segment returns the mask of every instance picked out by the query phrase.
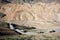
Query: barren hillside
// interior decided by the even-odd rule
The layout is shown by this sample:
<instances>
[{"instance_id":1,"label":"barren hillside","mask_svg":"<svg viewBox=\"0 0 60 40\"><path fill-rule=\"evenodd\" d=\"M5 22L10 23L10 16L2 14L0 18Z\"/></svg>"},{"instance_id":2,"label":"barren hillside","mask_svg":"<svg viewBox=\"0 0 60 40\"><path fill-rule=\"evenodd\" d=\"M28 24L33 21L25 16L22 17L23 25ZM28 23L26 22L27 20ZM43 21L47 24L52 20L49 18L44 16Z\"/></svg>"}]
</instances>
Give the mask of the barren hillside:
<instances>
[{"instance_id":1,"label":"barren hillside","mask_svg":"<svg viewBox=\"0 0 60 40\"><path fill-rule=\"evenodd\" d=\"M3 18L6 22L12 22L19 25L23 25L27 26L32 27L32 26L40 29L41 28L51 28L59 26L58 27L60 26L59 23L60 25L59 21L60 23L60 16L59 18L60 14L60 3L54 3L56 2L51 3L47 3L37 2L39 3L31 4L27 3L21 4L10 4L12 3L8 4L2 5L0 11L1 12L7 15Z\"/></svg>"}]
</instances>

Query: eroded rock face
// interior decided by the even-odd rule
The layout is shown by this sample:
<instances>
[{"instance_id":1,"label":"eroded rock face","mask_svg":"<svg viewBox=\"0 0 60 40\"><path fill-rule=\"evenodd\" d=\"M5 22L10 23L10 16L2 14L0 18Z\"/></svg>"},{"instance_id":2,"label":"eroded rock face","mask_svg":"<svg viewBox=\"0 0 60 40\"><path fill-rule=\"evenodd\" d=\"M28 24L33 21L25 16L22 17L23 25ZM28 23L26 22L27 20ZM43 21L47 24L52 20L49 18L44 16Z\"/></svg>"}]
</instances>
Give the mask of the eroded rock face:
<instances>
[{"instance_id":1,"label":"eroded rock face","mask_svg":"<svg viewBox=\"0 0 60 40\"><path fill-rule=\"evenodd\" d=\"M55 2L51 3L47 3L49 4L45 3L37 2L39 3L32 4L24 3L23 5L21 4L7 4L2 6L0 10L2 12L6 14L6 17L2 18L6 21L9 22L9 21L14 23L17 24L27 26L32 26L40 29L41 28L52 28L50 27L58 25L60 24L56 23L56 21L60 21L60 16L59 18L60 14L60 3L53 3Z\"/></svg>"}]
</instances>

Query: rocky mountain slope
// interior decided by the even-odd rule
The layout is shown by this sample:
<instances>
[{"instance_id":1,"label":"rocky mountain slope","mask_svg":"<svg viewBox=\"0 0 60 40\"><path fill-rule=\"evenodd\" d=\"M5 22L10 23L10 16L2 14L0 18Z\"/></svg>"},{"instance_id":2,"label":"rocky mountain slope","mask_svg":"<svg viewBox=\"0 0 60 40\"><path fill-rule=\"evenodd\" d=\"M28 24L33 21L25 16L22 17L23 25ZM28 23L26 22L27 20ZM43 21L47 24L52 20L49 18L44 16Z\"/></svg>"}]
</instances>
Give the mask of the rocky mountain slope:
<instances>
[{"instance_id":1,"label":"rocky mountain slope","mask_svg":"<svg viewBox=\"0 0 60 40\"><path fill-rule=\"evenodd\" d=\"M32 27L35 27L39 29L44 28L53 28L58 26L59 28L60 24L59 21L60 23L60 16L59 18L60 14L60 3L53 2L51 3L47 3L37 2L39 3L30 4L28 3L20 4L16 3L18 4L13 3L5 4L1 6L0 11L2 13L6 14L6 15L3 19L7 22L11 22L16 24L21 25Z\"/></svg>"}]
</instances>

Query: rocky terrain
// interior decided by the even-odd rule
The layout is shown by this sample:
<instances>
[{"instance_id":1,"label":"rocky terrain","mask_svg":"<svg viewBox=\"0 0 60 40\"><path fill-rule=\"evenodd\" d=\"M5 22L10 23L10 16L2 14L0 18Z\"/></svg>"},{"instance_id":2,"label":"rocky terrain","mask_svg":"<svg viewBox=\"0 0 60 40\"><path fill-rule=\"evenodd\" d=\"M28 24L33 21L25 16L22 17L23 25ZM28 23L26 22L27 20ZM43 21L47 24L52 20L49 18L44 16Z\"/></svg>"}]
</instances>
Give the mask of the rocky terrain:
<instances>
[{"instance_id":1,"label":"rocky terrain","mask_svg":"<svg viewBox=\"0 0 60 40\"><path fill-rule=\"evenodd\" d=\"M24 3L23 5L21 4L6 4L1 6L1 8L0 12L4 13L5 14L7 15L3 18L6 22L10 22L21 25L28 26L32 27L32 26L40 29L41 28L52 28L53 26L53 28L60 25L59 21L60 23L60 16L59 18L60 14L60 3L47 3L49 4L45 3L38 3L40 2L34 4L30 4Z\"/></svg>"},{"instance_id":2,"label":"rocky terrain","mask_svg":"<svg viewBox=\"0 0 60 40\"><path fill-rule=\"evenodd\" d=\"M27 1L25 1L21 3L20 2L15 0L16 1L12 1L12 3L5 3L7 2L3 3L0 3L0 37L1 37L1 40L5 40L4 39L7 40L10 40L11 37L13 35L14 35L13 38L18 38L17 40L40 40L41 37L41 40L60 40L60 34L59 36L60 30L60 1L58 0L52 0L54 1L50 0L52 1L47 0L43 1L43 0L38 1L38 0L36 2L36 0L31 3L30 1L25 2ZM18 29L21 30L22 30L23 28L24 32L28 32L24 34L23 35L21 35L14 30L16 29L12 30L10 29L8 24L11 23L12 23L13 26ZM39 34L33 35L29 35L30 34L34 34L37 33ZM1 35L5 35L3 36L2 37ZM12 38L11 40L14 40ZM28 35L24 35L26 34ZM11 36L9 36L10 34ZM35 29L32 29L33 28ZM2 38L5 38L3 39ZM17 39L14 39L15 40Z\"/></svg>"}]
</instances>

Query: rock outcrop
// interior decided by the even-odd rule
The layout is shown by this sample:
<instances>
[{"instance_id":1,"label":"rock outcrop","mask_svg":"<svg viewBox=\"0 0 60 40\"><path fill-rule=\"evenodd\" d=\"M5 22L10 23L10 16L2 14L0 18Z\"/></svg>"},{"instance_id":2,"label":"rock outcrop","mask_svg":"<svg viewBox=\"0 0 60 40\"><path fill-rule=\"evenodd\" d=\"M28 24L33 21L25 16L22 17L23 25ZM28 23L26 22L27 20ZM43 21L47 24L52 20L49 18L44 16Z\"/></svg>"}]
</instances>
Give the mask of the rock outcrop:
<instances>
[{"instance_id":1,"label":"rock outcrop","mask_svg":"<svg viewBox=\"0 0 60 40\"><path fill-rule=\"evenodd\" d=\"M60 26L60 22L59 24L60 20L60 16L59 18L60 14L60 3L53 2L51 3L47 3L37 2L39 3L31 4L27 3L21 4L13 4L9 3L11 4L6 4L2 6L1 7L0 12L1 12L3 13L7 15L3 18L6 22L11 22L16 24L21 25L32 27L35 27L39 29L42 28L50 28L58 26Z\"/></svg>"}]
</instances>

